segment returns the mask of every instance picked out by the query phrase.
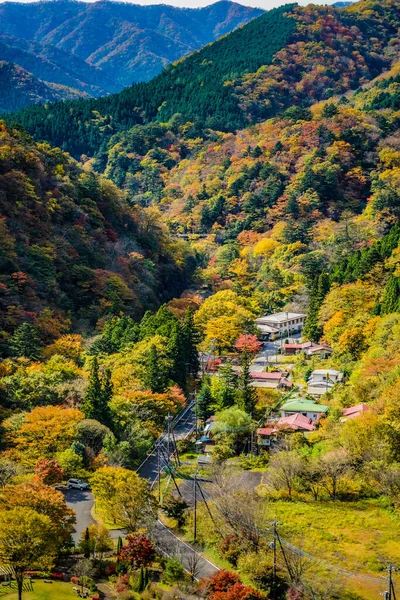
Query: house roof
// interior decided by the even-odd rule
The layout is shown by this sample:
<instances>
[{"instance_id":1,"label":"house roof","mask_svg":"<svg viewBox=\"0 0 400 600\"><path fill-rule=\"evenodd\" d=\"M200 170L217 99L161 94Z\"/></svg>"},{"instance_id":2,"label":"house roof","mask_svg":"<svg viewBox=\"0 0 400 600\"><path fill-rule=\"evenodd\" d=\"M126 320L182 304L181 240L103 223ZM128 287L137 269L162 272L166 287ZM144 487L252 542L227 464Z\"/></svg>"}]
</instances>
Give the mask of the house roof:
<instances>
[{"instance_id":1,"label":"house roof","mask_svg":"<svg viewBox=\"0 0 400 600\"><path fill-rule=\"evenodd\" d=\"M333 352L333 349L327 345L312 345L311 347L307 349L307 352L310 353L318 352L320 351Z\"/></svg>"},{"instance_id":2,"label":"house roof","mask_svg":"<svg viewBox=\"0 0 400 600\"><path fill-rule=\"evenodd\" d=\"M370 409L369 405L361 403L361 404L356 405L348 408L343 411L343 416L349 417L356 416Z\"/></svg>"},{"instance_id":3,"label":"house roof","mask_svg":"<svg viewBox=\"0 0 400 600\"><path fill-rule=\"evenodd\" d=\"M310 342L298 343L285 343L284 345L284 349L299 349L310 348L314 346L313 342L312 342L308 341Z\"/></svg>"},{"instance_id":4,"label":"house roof","mask_svg":"<svg viewBox=\"0 0 400 600\"><path fill-rule=\"evenodd\" d=\"M306 314L289 312L283 311L285 312L280 312L262 316L255 321L258 322L269 321L284 322L292 319L301 318L305 318Z\"/></svg>"},{"instance_id":5,"label":"house roof","mask_svg":"<svg viewBox=\"0 0 400 600\"><path fill-rule=\"evenodd\" d=\"M333 369L318 369L313 371L311 376L316 374L325 375L342 375L344 374L340 371Z\"/></svg>"},{"instance_id":6,"label":"house roof","mask_svg":"<svg viewBox=\"0 0 400 600\"><path fill-rule=\"evenodd\" d=\"M300 413L304 412L321 413L326 413L330 407L323 405L317 404L311 400L296 398L298 399L293 399L286 402L279 408L286 412L293 412Z\"/></svg>"},{"instance_id":7,"label":"house roof","mask_svg":"<svg viewBox=\"0 0 400 600\"><path fill-rule=\"evenodd\" d=\"M261 332L266 334L269 333L278 333L279 330L269 325L268 325L258 322L257 324L258 330L259 328Z\"/></svg>"},{"instance_id":8,"label":"house roof","mask_svg":"<svg viewBox=\"0 0 400 600\"><path fill-rule=\"evenodd\" d=\"M281 372L250 372L250 376L254 379L273 380L279 380L284 377L283 373Z\"/></svg>"},{"instance_id":9,"label":"house roof","mask_svg":"<svg viewBox=\"0 0 400 600\"><path fill-rule=\"evenodd\" d=\"M260 435L270 436L271 435L275 432L276 432L276 429L271 427L265 427L257 429L257 434Z\"/></svg>"},{"instance_id":10,"label":"house roof","mask_svg":"<svg viewBox=\"0 0 400 600\"><path fill-rule=\"evenodd\" d=\"M287 427L296 430L301 429L309 431L313 431L315 428L314 424L311 419L301 414L295 414L289 416L280 418L277 422L277 425Z\"/></svg>"}]
</instances>

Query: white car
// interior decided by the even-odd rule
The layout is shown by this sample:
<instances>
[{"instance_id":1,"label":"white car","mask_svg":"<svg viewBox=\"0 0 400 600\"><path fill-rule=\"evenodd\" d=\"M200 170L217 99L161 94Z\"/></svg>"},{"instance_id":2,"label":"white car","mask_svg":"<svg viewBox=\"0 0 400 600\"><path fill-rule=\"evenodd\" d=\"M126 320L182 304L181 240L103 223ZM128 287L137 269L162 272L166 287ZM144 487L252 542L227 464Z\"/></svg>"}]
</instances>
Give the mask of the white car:
<instances>
[{"instance_id":1,"label":"white car","mask_svg":"<svg viewBox=\"0 0 400 600\"><path fill-rule=\"evenodd\" d=\"M77 489L81 490L89 488L89 484L78 479L70 479L67 483L68 489Z\"/></svg>"}]
</instances>

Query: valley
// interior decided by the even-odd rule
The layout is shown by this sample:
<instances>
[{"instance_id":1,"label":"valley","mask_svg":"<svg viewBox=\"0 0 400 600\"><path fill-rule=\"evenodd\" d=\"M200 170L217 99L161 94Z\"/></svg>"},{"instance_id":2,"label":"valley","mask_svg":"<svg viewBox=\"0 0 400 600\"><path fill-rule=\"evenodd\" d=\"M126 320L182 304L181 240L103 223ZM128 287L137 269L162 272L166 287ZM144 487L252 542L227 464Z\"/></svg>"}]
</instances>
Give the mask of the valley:
<instances>
[{"instance_id":1,"label":"valley","mask_svg":"<svg viewBox=\"0 0 400 600\"><path fill-rule=\"evenodd\" d=\"M393 567L399 561L400 400L400 0L370 0L327 6L289 4L262 13L224 1L196 10L99 2L86 6L83 20L80 2L49 3L0 5L5 20L0 45L24 58L23 73L0 63L8 78L24 77L33 105L3 107L0 140L0 573L10 574L24 599L23 583L28 576L56 580L58 571L82 594L97 599L107 590L120 600L167 600L171 598L218 600L372 600L380 595L395 600L400 581ZM139 53L129 69L118 58L120 46L130 51L140 37L118 19L145 19L159 36L176 36L179 54L158 61ZM75 527L74 502L61 494L70 479L89 484ZM30 79L29 68L39 60L44 73L53 73L58 83ZM13 16L20 11L32 11L32 40ZM204 28L191 43L188 27L201 12ZM79 91L61 102L45 94L59 89ZM118 72L130 77L138 64L141 71L132 87ZM88 30L105 37L100 45L87 35ZM62 57L74 55L67 73Z\"/></svg>"}]
</instances>

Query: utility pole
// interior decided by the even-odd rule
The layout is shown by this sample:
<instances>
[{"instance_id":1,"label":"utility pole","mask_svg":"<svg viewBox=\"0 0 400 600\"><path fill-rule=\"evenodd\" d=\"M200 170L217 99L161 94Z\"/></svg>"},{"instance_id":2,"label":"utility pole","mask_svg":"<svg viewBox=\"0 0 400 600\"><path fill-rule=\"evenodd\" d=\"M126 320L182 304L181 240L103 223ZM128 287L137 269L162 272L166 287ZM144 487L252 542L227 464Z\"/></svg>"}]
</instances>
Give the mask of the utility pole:
<instances>
[{"instance_id":1,"label":"utility pole","mask_svg":"<svg viewBox=\"0 0 400 600\"><path fill-rule=\"evenodd\" d=\"M388 584L389 590L384 593L385 595L385 600L396 600L396 596L393 581L393 572L394 568L391 562L388 567Z\"/></svg>"},{"instance_id":2,"label":"utility pole","mask_svg":"<svg viewBox=\"0 0 400 600\"><path fill-rule=\"evenodd\" d=\"M272 586L273 600L276 600L276 578L277 556L277 524L276 515L274 516L273 529L273 540L274 538L273 545L273 579Z\"/></svg>"},{"instance_id":3,"label":"utility pole","mask_svg":"<svg viewBox=\"0 0 400 600\"><path fill-rule=\"evenodd\" d=\"M161 479L160 460L160 450L159 446L157 446L157 450L158 466L158 501L160 505L161 499Z\"/></svg>"},{"instance_id":4,"label":"utility pole","mask_svg":"<svg viewBox=\"0 0 400 600\"><path fill-rule=\"evenodd\" d=\"M193 540L196 541L197 535L197 472L195 472L194 477L194 512L193 533Z\"/></svg>"},{"instance_id":5,"label":"utility pole","mask_svg":"<svg viewBox=\"0 0 400 600\"><path fill-rule=\"evenodd\" d=\"M172 417L169 413L165 418L167 422L167 452L168 460L169 462L170 454L171 454L170 449L170 437L171 425Z\"/></svg>"},{"instance_id":6,"label":"utility pole","mask_svg":"<svg viewBox=\"0 0 400 600\"><path fill-rule=\"evenodd\" d=\"M198 433L198 414L197 395L197 390L194 391L195 409L195 441L197 441Z\"/></svg>"}]
</instances>

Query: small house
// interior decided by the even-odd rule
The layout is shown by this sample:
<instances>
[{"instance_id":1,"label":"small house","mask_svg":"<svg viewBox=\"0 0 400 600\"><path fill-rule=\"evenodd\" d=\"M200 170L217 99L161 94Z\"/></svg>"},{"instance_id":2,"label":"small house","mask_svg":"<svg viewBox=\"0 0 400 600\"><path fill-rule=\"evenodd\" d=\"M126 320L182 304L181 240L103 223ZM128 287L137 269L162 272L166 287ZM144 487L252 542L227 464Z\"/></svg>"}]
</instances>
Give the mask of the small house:
<instances>
[{"instance_id":1,"label":"small house","mask_svg":"<svg viewBox=\"0 0 400 600\"><path fill-rule=\"evenodd\" d=\"M286 401L280 408L281 414L281 418L287 417L296 414L300 414L310 419L314 422L327 414L329 407L325 405L318 404L311 400L298 398Z\"/></svg>"},{"instance_id":2,"label":"small house","mask_svg":"<svg viewBox=\"0 0 400 600\"><path fill-rule=\"evenodd\" d=\"M332 369L319 369L314 371L313 371L308 381L308 394L318 397L331 390L336 384L344 380L344 375L342 372Z\"/></svg>"},{"instance_id":3,"label":"small house","mask_svg":"<svg viewBox=\"0 0 400 600\"><path fill-rule=\"evenodd\" d=\"M279 371L271 372L263 372L249 372L252 379L252 384L254 387L274 389L290 389L293 385L291 381L288 380L284 373Z\"/></svg>"},{"instance_id":4,"label":"small house","mask_svg":"<svg viewBox=\"0 0 400 600\"><path fill-rule=\"evenodd\" d=\"M277 422L277 426L282 429L286 429L296 431L305 432L314 431L315 427L314 421L310 418L300 413L294 413L296 414L289 415L285 417L280 418Z\"/></svg>"},{"instance_id":5,"label":"small house","mask_svg":"<svg viewBox=\"0 0 400 600\"><path fill-rule=\"evenodd\" d=\"M366 404L361 403L361 404L356 405L343 410L342 413L342 420L345 420L355 418L359 416L370 409L370 406Z\"/></svg>"},{"instance_id":6,"label":"small house","mask_svg":"<svg viewBox=\"0 0 400 600\"><path fill-rule=\"evenodd\" d=\"M321 358L326 358L332 354L333 350L329 346L325 345L316 344L310 341L299 343L288 343L284 344L284 353L287 355L295 355L303 351L307 358L308 357L318 356Z\"/></svg>"},{"instance_id":7,"label":"small house","mask_svg":"<svg viewBox=\"0 0 400 600\"><path fill-rule=\"evenodd\" d=\"M259 447L266 448L270 446L272 442L277 436L277 431L276 427L270 426L266 426L261 428L257 429L257 443Z\"/></svg>"}]
</instances>

